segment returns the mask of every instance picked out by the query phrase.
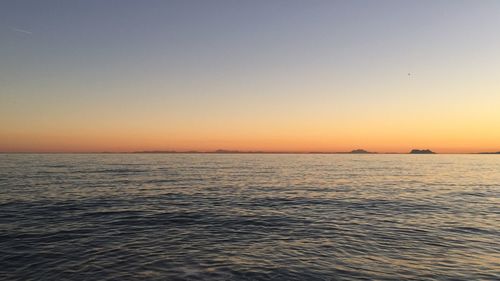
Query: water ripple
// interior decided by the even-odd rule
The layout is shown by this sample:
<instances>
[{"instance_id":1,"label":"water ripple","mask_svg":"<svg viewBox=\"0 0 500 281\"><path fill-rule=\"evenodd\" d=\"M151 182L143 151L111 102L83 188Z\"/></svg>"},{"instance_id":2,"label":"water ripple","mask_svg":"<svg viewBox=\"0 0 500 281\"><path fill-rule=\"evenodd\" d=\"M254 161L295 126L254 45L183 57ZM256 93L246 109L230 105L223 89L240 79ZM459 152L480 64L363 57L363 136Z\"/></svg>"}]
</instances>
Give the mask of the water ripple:
<instances>
[{"instance_id":1,"label":"water ripple","mask_svg":"<svg viewBox=\"0 0 500 281\"><path fill-rule=\"evenodd\" d=\"M232 155L14 155L2 154L0 161L0 279L6 280L500 280L500 158L477 155L437 155L430 157L414 157L409 155Z\"/></svg>"}]
</instances>

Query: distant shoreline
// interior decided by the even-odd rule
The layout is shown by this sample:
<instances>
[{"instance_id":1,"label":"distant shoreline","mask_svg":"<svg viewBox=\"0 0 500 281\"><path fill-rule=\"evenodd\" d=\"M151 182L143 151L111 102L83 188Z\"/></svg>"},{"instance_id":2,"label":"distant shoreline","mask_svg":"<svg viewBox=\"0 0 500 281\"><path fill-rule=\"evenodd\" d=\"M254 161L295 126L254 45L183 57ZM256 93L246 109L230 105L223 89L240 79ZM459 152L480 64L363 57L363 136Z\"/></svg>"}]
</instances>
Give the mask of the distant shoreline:
<instances>
[{"instance_id":1,"label":"distant shoreline","mask_svg":"<svg viewBox=\"0 0 500 281\"><path fill-rule=\"evenodd\" d=\"M109 152L105 151L87 152L80 152L76 151L74 152L0 152L0 154L290 154L313 155L345 154L354 155L437 155L441 154L448 155L500 155L500 152L485 152L441 153L423 154L407 152L362 152L364 153L356 152L329 152L315 151L305 152L283 151L137 151Z\"/></svg>"}]
</instances>

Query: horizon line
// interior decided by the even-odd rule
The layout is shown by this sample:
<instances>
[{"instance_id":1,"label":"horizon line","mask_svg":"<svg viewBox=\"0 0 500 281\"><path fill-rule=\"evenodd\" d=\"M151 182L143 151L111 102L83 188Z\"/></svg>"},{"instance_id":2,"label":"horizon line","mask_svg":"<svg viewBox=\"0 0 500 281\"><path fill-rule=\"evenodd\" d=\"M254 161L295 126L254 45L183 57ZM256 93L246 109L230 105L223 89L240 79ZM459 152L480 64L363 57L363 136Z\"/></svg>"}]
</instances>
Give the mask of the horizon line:
<instances>
[{"instance_id":1,"label":"horizon line","mask_svg":"<svg viewBox=\"0 0 500 281\"><path fill-rule=\"evenodd\" d=\"M415 152L411 152L418 149L411 150L408 152L387 152L367 151L358 149L350 151L271 151L249 150L232 150L219 149L215 150L160 150L127 151L0 151L0 154L385 154L383 155L392 154L466 154L500 154L500 151L496 151L490 152L486 151L478 152L444 152L444 153L427 150L428 151L423 153Z\"/></svg>"}]
</instances>

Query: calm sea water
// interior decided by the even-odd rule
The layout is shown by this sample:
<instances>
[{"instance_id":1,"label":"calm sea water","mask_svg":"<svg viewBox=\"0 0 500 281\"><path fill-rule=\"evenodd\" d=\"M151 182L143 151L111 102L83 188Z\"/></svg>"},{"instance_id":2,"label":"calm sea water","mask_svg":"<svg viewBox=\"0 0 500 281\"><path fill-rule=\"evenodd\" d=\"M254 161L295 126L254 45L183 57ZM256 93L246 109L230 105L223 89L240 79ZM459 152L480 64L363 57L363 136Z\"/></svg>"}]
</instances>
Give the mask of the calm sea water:
<instances>
[{"instance_id":1,"label":"calm sea water","mask_svg":"<svg viewBox=\"0 0 500 281\"><path fill-rule=\"evenodd\" d=\"M179 155L166 154L137 155L4 155L0 156L0 280L500 280L500 156L494 155Z\"/></svg>"}]
</instances>

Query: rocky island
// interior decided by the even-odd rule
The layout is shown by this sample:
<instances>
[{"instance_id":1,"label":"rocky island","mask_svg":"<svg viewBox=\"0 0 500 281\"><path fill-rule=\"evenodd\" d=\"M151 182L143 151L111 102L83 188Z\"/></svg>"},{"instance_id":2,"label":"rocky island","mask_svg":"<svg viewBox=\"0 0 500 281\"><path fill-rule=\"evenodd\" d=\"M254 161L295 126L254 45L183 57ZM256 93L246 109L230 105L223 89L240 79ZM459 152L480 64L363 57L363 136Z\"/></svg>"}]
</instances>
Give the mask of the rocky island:
<instances>
[{"instance_id":1,"label":"rocky island","mask_svg":"<svg viewBox=\"0 0 500 281\"><path fill-rule=\"evenodd\" d=\"M356 150L352 150L352 151L348 153L353 154L372 154L375 152L370 152L363 149L354 149Z\"/></svg>"},{"instance_id":2,"label":"rocky island","mask_svg":"<svg viewBox=\"0 0 500 281\"><path fill-rule=\"evenodd\" d=\"M436 153L428 149L422 150L416 149L414 149L410 151L410 154L434 154Z\"/></svg>"}]
</instances>

